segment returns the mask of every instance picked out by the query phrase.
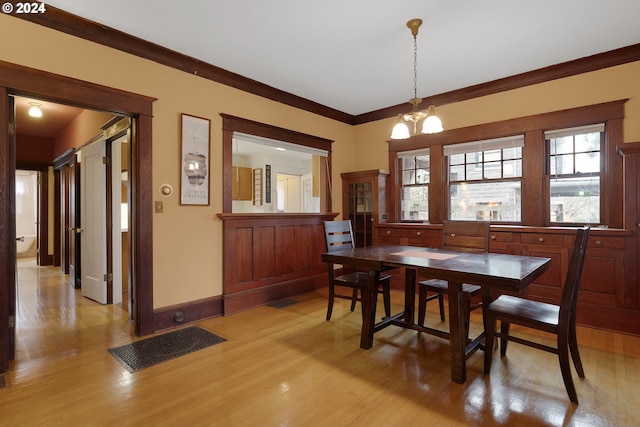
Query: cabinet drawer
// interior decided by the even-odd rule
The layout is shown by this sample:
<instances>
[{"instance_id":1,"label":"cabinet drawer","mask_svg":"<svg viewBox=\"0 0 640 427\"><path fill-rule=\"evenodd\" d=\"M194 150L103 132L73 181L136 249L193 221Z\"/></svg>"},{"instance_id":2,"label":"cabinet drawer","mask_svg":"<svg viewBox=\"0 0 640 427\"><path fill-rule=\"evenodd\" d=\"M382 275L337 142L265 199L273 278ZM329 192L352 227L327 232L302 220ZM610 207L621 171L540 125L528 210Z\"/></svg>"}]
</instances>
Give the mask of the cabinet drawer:
<instances>
[{"instance_id":1,"label":"cabinet drawer","mask_svg":"<svg viewBox=\"0 0 640 427\"><path fill-rule=\"evenodd\" d=\"M523 233L521 236L521 242L525 244L539 244L560 245L564 245L564 235L560 234L554 234L532 233Z\"/></svg>"},{"instance_id":2,"label":"cabinet drawer","mask_svg":"<svg viewBox=\"0 0 640 427\"><path fill-rule=\"evenodd\" d=\"M515 240L514 239L513 233L505 232L491 232L490 235L490 240L493 242L511 243Z\"/></svg>"},{"instance_id":3,"label":"cabinet drawer","mask_svg":"<svg viewBox=\"0 0 640 427\"><path fill-rule=\"evenodd\" d=\"M588 246L596 248L625 248L625 238L609 237L603 237L590 235L589 239Z\"/></svg>"},{"instance_id":4,"label":"cabinet drawer","mask_svg":"<svg viewBox=\"0 0 640 427\"><path fill-rule=\"evenodd\" d=\"M403 229L378 227L378 231L377 233L381 238L386 237L403 237L405 236L404 231Z\"/></svg>"}]
</instances>

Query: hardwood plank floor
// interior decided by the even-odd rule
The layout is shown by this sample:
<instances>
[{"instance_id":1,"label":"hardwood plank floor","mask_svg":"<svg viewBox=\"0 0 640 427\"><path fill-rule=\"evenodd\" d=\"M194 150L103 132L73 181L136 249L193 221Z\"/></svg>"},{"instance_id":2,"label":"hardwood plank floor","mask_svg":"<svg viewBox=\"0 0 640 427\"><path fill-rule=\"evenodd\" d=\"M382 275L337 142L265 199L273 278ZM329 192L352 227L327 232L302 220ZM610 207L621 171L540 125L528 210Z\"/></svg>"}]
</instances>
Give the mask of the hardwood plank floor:
<instances>
[{"instance_id":1,"label":"hardwood plank floor","mask_svg":"<svg viewBox=\"0 0 640 427\"><path fill-rule=\"evenodd\" d=\"M580 405L571 404L565 392L555 355L511 343L506 359L495 358L490 376L482 375L482 351L468 359L468 381L463 385L450 382L448 341L392 326L376 334L372 350L359 349L360 312L349 313L347 301L336 301L332 321L326 322L326 293L318 291L295 296L296 304L281 308L263 307L225 317L211 318L196 325L226 338L225 342L131 374L106 351L137 339L124 311L118 306L102 306L80 296L59 269L23 263L19 273L16 361L12 362L5 389L0 389L0 425L17 426L425 426L637 426L640 403L637 382L640 377L640 337L580 327L577 334L587 379L581 381L574 372ZM392 293L393 312L399 311L404 301L401 293ZM427 323L440 323L434 305L430 304ZM481 316L473 313L472 332L481 328Z\"/></svg>"}]
</instances>

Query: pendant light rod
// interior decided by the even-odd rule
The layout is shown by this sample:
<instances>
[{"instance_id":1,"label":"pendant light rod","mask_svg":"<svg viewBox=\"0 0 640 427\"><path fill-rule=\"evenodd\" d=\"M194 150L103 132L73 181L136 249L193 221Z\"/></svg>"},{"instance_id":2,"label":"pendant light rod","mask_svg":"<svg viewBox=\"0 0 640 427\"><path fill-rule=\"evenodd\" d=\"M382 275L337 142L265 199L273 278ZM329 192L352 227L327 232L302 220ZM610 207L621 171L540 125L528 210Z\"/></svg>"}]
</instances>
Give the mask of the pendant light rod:
<instances>
[{"instance_id":1,"label":"pendant light rod","mask_svg":"<svg viewBox=\"0 0 640 427\"><path fill-rule=\"evenodd\" d=\"M419 29L422 24L422 19L416 18L408 21L406 25L411 31L414 41L414 96L409 102L412 106L411 112L399 115L398 122L394 127L391 136L392 139L406 139L412 136L406 123L410 121L413 125L413 134L417 134L417 123L424 119L421 133L437 133L443 130L440 119L435 114L435 106L430 106L427 111L420 111L418 106L423 100L417 96L417 37Z\"/></svg>"}]
</instances>

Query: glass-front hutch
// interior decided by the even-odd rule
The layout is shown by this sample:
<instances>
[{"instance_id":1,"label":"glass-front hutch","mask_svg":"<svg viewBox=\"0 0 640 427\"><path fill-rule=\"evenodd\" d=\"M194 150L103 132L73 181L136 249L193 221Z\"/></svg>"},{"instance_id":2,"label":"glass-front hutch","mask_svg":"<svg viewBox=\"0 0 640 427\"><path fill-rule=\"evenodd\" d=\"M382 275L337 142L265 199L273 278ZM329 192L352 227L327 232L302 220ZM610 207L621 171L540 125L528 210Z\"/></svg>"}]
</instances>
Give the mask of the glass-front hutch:
<instances>
[{"instance_id":1,"label":"glass-front hutch","mask_svg":"<svg viewBox=\"0 0 640 427\"><path fill-rule=\"evenodd\" d=\"M390 173L376 169L356 172L342 173L343 219L351 219L356 247L372 246L373 226L377 223L386 222L386 180Z\"/></svg>"}]
</instances>

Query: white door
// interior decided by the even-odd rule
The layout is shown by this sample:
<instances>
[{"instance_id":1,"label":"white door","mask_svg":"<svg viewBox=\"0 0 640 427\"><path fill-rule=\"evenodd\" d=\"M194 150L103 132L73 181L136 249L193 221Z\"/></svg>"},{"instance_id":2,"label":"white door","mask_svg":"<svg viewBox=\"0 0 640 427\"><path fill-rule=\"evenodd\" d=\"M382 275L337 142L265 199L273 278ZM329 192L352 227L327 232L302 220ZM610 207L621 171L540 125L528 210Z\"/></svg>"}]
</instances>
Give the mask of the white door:
<instances>
[{"instance_id":1,"label":"white door","mask_svg":"<svg viewBox=\"0 0 640 427\"><path fill-rule=\"evenodd\" d=\"M80 176L81 206L81 245L82 279L81 283L82 295L103 304L107 304L107 285L105 278L107 271L106 244L106 166L103 161L106 151L105 139L101 139L81 149L81 172Z\"/></svg>"}]
</instances>

